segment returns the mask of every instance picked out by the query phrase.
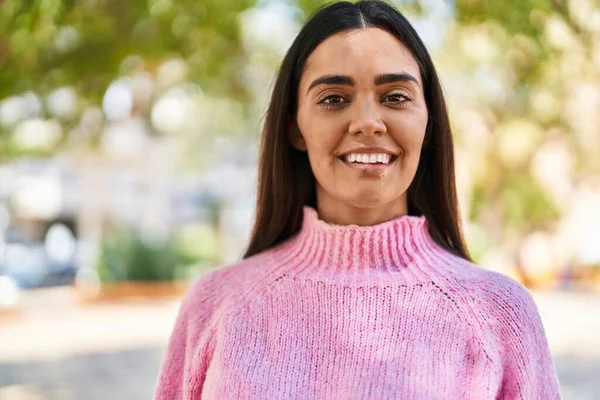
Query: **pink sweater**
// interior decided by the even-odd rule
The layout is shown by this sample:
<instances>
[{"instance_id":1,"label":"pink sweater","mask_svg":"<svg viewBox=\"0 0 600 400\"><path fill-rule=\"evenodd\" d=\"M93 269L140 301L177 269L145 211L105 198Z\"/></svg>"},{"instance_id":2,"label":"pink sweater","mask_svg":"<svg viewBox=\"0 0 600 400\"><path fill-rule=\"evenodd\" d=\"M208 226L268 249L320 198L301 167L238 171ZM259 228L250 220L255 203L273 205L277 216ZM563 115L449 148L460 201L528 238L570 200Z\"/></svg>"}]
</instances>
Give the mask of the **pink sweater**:
<instances>
[{"instance_id":1,"label":"pink sweater","mask_svg":"<svg viewBox=\"0 0 600 400\"><path fill-rule=\"evenodd\" d=\"M331 400L360 399L504 399L543 400L560 399L559 385L539 313L528 291L517 282L503 275L485 270L451 254L436 244L428 234L426 218L405 216L373 226L334 226L321 221L314 209L306 207L301 232L281 245L238 263L203 274L189 290L182 303L161 370L155 396L156 400L197 399Z\"/></svg>"}]
</instances>

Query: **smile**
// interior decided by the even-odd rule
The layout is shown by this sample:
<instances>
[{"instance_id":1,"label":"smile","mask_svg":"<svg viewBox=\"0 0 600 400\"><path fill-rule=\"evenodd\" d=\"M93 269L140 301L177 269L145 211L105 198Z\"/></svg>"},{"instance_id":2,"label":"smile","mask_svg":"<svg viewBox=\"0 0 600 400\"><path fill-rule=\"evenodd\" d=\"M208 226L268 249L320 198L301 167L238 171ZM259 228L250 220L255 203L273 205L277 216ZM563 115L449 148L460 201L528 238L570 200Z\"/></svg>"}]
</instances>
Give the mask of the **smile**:
<instances>
[{"instance_id":1,"label":"smile","mask_svg":"<svg viewBox=\"0 0 600 400\"><path fill-rule=\"evenodd\" d=\"M387 154L356 154L352 153L338 158L344 165L350 168L360 170L366 173L373 174L379 174L390 168L395 162L398 157Z\"/></svg>"}]
</instances>

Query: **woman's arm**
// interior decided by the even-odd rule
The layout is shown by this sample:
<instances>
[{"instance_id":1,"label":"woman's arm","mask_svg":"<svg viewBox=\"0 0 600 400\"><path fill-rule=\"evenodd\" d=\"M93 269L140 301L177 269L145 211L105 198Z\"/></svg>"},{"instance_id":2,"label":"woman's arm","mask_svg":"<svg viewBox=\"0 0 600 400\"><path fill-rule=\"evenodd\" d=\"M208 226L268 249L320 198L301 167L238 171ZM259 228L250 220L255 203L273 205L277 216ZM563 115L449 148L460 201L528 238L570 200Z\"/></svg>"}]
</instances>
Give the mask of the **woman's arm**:
<instances>
[{"instance_id":1,"label":"woman's arm","mask_svg":"<svg viewBox=\"0 0 600 400\"><path fill-rule=\"evenodd\" d=\"M496 398L508 400L553 400L561 398L557 375L550 352L544 328L535 302L527 289L515 281L504 278L500 283L488 288L483 294L490 314L488 321L489 332L494 336L490 341L496 348L492 351L500 357L499 364L502 373L501 386Z\"/></svg>"},{"instance_id":2,"label":"woman's arm","mask_svg":"<svg viewBox=\"0 0 600 400\"><path fill-rule=\"evenodd\" d=\"M201 277L188 291L182 301L168 345L166 355L161 368L154 397L155 400L173 400L196 399L200 398L208 366L212 357L214 346L214 329L212 325L215 300L212 291L207 285L207 277Z\"/></svg>"}]
</instances>

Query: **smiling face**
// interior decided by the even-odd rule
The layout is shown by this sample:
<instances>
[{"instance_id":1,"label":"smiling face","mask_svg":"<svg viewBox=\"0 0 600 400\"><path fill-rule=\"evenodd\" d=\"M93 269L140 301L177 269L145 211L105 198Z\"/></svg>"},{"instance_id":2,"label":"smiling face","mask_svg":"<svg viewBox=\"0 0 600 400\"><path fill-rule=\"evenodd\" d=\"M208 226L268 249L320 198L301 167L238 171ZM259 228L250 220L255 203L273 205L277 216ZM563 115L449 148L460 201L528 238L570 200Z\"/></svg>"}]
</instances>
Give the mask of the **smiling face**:
<instances>
[{"instance_id":1,"label":"smiling face","mask_svg":"<svg viewBox=\"0 0 600 400\"><path fill-rule=\"evenodd\" d=\"M392 35L378 28L368 28L337 33L320 44L308 58L298 89L297 127L290 133L292 145L299 150L307 151L312 171L316 179L317 206L320 218L330 223L345 224L373 225L407 213L407 191L416 173L428 120L428 116L418 64L404 45Z\"/></svg>"}]
</instances>

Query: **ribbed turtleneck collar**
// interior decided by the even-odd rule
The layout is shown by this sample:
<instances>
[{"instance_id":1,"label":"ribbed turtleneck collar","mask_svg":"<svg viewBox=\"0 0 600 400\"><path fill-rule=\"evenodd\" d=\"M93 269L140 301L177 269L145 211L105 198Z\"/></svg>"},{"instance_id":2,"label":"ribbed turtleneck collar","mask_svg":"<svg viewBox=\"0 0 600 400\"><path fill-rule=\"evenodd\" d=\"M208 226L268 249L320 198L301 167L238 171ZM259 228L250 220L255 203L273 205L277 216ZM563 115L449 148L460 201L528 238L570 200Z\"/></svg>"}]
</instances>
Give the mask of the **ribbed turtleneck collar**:
<instances>
[{"instance_id":1,"label":"ribbed turtleneck collar","mask_svg":"<svg viewBox=\"0 0 600 400\"><path fill-rule=\"evenodd\" d=\"M298 234L289 240L275 252L277 263L285 265L289 274L327 281L339 281L340 278L356 282L387 281L390 276L395 280L417 282L431 279L433 275L444 273L457 258L434 242L429 233L427 219L423 216L401 216L376 225L368 226L330 224L320 219L316 210L307 206L303 210L303 221L301 229Z\"/></svg>"}]
</instances>

